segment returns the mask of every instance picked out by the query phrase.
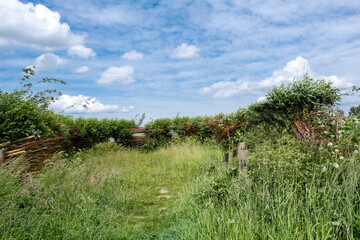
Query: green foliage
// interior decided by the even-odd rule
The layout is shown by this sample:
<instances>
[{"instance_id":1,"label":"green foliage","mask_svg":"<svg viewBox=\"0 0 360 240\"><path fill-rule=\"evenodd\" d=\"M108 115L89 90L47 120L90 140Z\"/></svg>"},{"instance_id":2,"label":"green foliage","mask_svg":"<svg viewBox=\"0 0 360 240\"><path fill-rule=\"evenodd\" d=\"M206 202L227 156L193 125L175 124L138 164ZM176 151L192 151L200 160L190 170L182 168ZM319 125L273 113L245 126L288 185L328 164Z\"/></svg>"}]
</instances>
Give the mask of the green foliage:
<instances>
[{"instance_id":1,"label":"green foliage","mask_svg":"<svg viewBox=\"0 0 360 240\"><path fill-rule=\"evenodd\" d=\"M145 127L151 129L169 129L171 125L172 121L170 118L159 118L161 119L156 119L146 124Z\"/></svg>"},{"instance_id":2,"label":"green foliage","mask_svg":"<svg viewBox=\"0 0 360 240\"><path fill-rule=\"evenodd\" d=\"M168 147L148 152L132 151L123 147L133 138L130 129L140 125L145 117L144 113L138 120L78 118L57 114L46 109L58 91L52 89L34 93L32 89L36 85L63 81L49 78L33 83L29 80L34 74L33 69L24 69L24 76L21 82L22 89L7 93L0 90L0 142L16 139L31 135L42 136L67 136L67 148L79 150L67 159L50 160L44 169L34 177L22 174L23 184L19 184L18 177L26 168L26 161L21 158L0 166L0 235L4 238L35 239L147 239L151 238L166 239L360 239L360 157L359 148L360 130L359 107L353 107L348 118L337 109L328 110L340 100L340 91L324 80L313 80L306 75L303 80L273 88L266 96L266 100L229 114L219 114L215 116L162 118L154 120L147 124L145 149L156 149L159 145ZM219 145L210 145L216 141L226 149L233 149L240 142L245 142L250 154L247 160L249 171L241 173L239 180L236 164L221 165L222 155ZM308 142L295 140L286 125L295 119L308 123L301 128L321 134L321 144L311 144L311 137ZM173 198L163 201L157 192L165 186L170 191ZM164 214L164 208L174 209L174 213ZM326 114L315 113L326 109ZM179 139L170 144L171 139ZM182 195L175 195L182 190Z\"/></svg>"},{"instance_id":3,"label":"green foliage","mask_svg":"<svg viewBox=\"0 0 360 240\"><path fill-rule=\"evenodd\" d=\"M103 120L81 118L73 119L72 117L54 113L54 112L48 109L49 104L56 99L54 94L59 93L56 89L49 89L36 92L32 91L35 86L51 83L59 83L66 84L63 81L51 78L46 78L33 83L31 78L35 73L32 68L27 68L23 70L24 74L20 83L22 90L15 90L9 93L0 90L0 143L7 141L14 140L32 135L39 137L50 137L63 136L67 137L66 146L69 150L73 148L77 149L90 147L97 143L108 141L111 137L115 142L126 143L133 137L130 128L136 127L135 120L111 119L101 119ZM146 115L143 114L137 122L141 124Z\"/></svg>"},{"instance_id":4,"label":"green foliage","mask_svg":"<svg viewBox=\"0 0 360 240\"><path fill-rule=\"evenodd\" d=\"M168 118L164 119L158 119L151 122L146 125L148 129L146 134L150 139L147 143L147 148L153 148L160 143L164 143L170 140L171 136L179 137L182 138L190 136L194 137L202 142L214 140L223 143L224 147L228 147L233 140L236 130L243 131L247 128L248 122L247 109L240 108L237 112L229 114L219 114L215 116L206 116L190 117L186 116L182 117L177 116L172 119Z\"/></svg>"},{"instance_id":5,"label":"green foliage","mask_svg":"<svg viewBox=\"0 0 360 240\"><path fill-rule=\"evenodd\" d=\"M337 88L332 86L332 84L324 80L313 80L307 75L305 75L303 80L294 80L294 82L288 85L282 85L278 87L275 87L268 92L264 101L252 104L249 107L249 113L253 122L266 122L272 124L284 126L289 121L293 120L295 116L302 116L304 113L318 111L332 106L337 103L341 99L340 90Z\"/></svg>"},{"instance_id":6,"label":"green foliage","mask_svg":"<svg viewBox=\"0 0 360 240\"><path fill-rule=\"evenodd\" d=\"M191 118L190 123L190 124L192 127L193 128L189 131L189 135L193 135L193 134L202 142L206 139L211 137L211 133L210 128L206 123L212 119L208 116L204 116L202 117L197 117Z\"/></svg>"},{"instance_id":7,"label":"green foliage","mask_svg":"<svg viewBox=\"0 0 360 240\"><path fill-rule=\"evenodd\" d=\"M188 125L189 125L190 121L191 118L187 116L182 117L176 116L176 117L172 119L171 126L174 132L178 133L180 137L186 136L187 135L185 130L185 126Z\"/></svg>"},{"instance_id":8,"label":"green foliage","mask_svg":"<svg viewBox=\"0 0 360 240\"><path fill-rule=\"evenodd\" d=\"M360 105L358 106L354 106L350 108L349 116L350 115L356 115L360 114Z\"/></svg>"},{"instance_id":9,"label":"green foliage","mask_svg":"<svg viewBox=\"0 0 360 240\"><path fill-rule=\"evenodd\" d=\"M99 120L95 118L77 118L70 122L69 135L71 141L71 145L76 148L85 148L90 147L97 143L108 141L111 137L115 142L122 143L126 143L132 138L132 134L130 128L136 127L136 123L132 120L116 119L103 119Z\"/></svg>"},{"instance_id":10,"label":"green foliage","mask_svg":"<svg viewBox=\"0 0 360 240\"><path fill-rule=\"evenodd\" d=\"M124 149L113 143L104 143L95 145L93 150L80 151L70 159L59 159L50 162L45 169L33 176L27 175L24 182L19 183L18 175L11 173L20 166L0 165L0 239L130 239L156 239L162 228L170 226L172 209L176 208L180 193L198 176L205 172L209 165L217 165L221 152L217 146L211 148L190 140L180 145L173 145L168 148L146 153ZM159 198L160 195L171 195L171 198ZM165 194L160 193L161 188L170 191Z\"/></svg>"},{"instance_id":11,"label":"green foliage","mask_svg":"<svg viewBox=\"0 0 360 240\"><path fill-rule=\"evenodd\" d=\"M235 112L225 116L224 121L225 119L225 123L234 124L242 124L247 123L248 119L248 110L245 108L240 108Z\"/></svg>"},{"instance_id":12,"label":"green foliage","mask_svg":"<svg viewBox=\"0 0 360 240\"><path fill-rule=\"evenodd\" d=\"M23 77L22 77L20 82L21 90L19 91L23 97L25 99L33 103L37 104L40 108L44 109L48 109L47 108L51 102L57 99L53 94L57 94L59 97L62 93L60 92L56 89L47 89L34 93L33 88L37 86L37 85L50 84L59 83L64 85L67 83L64 81L53 78L50 78L46 77L36 82L31 82L31 77L35 75L35 67L29 67L24 69L23 70Z\"/></svg>"},{"instance_id":13,"label":"green foliage","mask_svg":"<svg viewBox=\"0 0 360 240\"><path fill-rule=\"evenodd\" d=\"M172 121L170 118L162 118L151 121L144 126L147 128L146 133L144 134L151 139L148 142L146 147L149 148L154 148L158 146L161 146L167 143L172 137L171 129Z\"/></svg>"},{"instance_id":14,"label":"green foliage","mask_svg":"<svg viewBox=\"0 0 360 240\"><path fill-rule=\"evenodd\" d=\"M224 203L229 196L228 191L231 184L231 179L238 175L237 168L233 166L230 167L226 166L215 166L216 171L211 174L202 176L202 178L197 178L199 179L193 184L197 186L191 194L191 199L195 202L200 205L205 205L209 203L209 198L216 205L220 204L220 205Z\"/></svg>"},{"instance_id":15,"label":"green foliage","mask_svg":"<svg viewBox=\"0 0 360 240\"><path fill-rule=\"evenodd\" d=\"M32 79L29 78L34 75L34 70L31 68L27 68L23 70L24 75L20 83L22 88L19 90L14 90L8 93L0 90L0 142L19 139L30 135L41 136L55 136L59 134L60 127L55 120L57 117L53 112L47 109L48 105L55 99L54 94L58 92L54 89L48 89L34 93L32 89L34 86L49 83L60 83L65 84L65 82L51 78L46 78L34 83L28 82Z\"/></svg>"},{"instance_id":16,"label":"green foliage","mask_svg":"<svg viewBox=\"0 0 360 240\"><path fill-rule=\"evenodd\" d=\"M190 192L183 196L181 203L175 214L173 225L162 232L160 239L355 239L359 239L360 213L359 201L360 191L360 172L359 153L355 151L345 158L341 158L330 146L325 148L310 148L302 142L294 140L290 135L284 135L275 141L265 141L258 145L252 150L248 159L248 173L241 175L240 180L231 176L231 165L227 171L220 167L211 174L204 176L197 181Z\"/></svg>"},{"instance_id":17,"label":"green foliage","mask_svg":"<svg viewBox=\"0 0 360 240\"><path fill-rule=\"evenodd\" d=\"M330 144L332 149L336 155L348 157L351 153L358 149L360 144L359 140L360 132L360 117L357 115L351 115L353 116L346 117L342 116L342 117L338 119L337 126L337 131L334 133L329 132L329 137L333 140Z\"/></svg>"},{"instance_id":18,"label":"green foliage","mask_svg":"<svg viewBox=\"0 0 360 240\"><path fill-rule=\"evenodd\" d=\"M31 135L35 135L37 136L49 131L48 123L44 121L43 117L47 113L42 109L38 108L36 104L30 101L23 100L23 97L21 93L17 91L11 92L13 93L0 92L0 99L2 104L0 106L0 142L3 142L20 138Z\"/></svg>"}]
</instances>

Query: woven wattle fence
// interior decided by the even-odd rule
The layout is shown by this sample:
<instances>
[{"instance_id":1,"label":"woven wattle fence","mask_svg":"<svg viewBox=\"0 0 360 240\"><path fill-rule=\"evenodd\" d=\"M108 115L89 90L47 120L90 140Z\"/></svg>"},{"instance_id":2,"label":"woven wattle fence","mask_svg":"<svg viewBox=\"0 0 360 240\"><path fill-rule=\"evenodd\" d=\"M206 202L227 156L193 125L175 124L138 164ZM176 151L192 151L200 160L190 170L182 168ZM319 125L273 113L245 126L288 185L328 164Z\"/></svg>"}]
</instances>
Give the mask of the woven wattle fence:
<instances>
[{"instance_id":1,"label":"woven wattle fence","mask_svg":"<svg viewBox=\"0 0 360 240\"><path fill-rule=\"evenodd\" d=\"M39 139L33 136L28 137L9 142L7 142L0 144L0 164L5 163L21 156L28 161L29 164L28 171L34 171L38 170L44 166L46 160L51 158L55 153L64 150L64 138L60 137L45 139Z\"/></svg>"}]
</instances>

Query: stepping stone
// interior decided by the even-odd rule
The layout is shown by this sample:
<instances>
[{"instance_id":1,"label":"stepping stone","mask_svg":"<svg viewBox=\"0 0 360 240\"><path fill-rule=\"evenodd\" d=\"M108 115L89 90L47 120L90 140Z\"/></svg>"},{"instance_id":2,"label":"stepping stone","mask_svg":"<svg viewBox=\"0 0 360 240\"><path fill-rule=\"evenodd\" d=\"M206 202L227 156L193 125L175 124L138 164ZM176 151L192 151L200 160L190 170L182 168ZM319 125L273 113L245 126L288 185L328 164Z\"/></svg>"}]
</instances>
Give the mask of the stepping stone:
<instances>
[{"instance_id":1,"label":"stepping stone","mask_svg":"<svg viewBox=\"0 0 360 240\"><path fill-rule=\"evenodd\" d=\"M164 198L168 199L172 197L171 195L162 195L157 197L159 198L162 199L160 198Z\"/></svg>"},{"instance_id":2,"label":"stepping stone","mask_svg":"<svg viewBox=\"0 0 360 240\"><path fill-rule=\"evenodd\" d=\"M160 189L159 193L164 194L169 192L169 191L163 188L161 189Z\"/></svg>"},{"instance_id":3,"label":"stepping stone","mask_svg":"<svg viewBox=\"0 0 360 240\"><path fill-rule=\"evenodd\" d=\"M167 211L167 207L160 207L159 210L161 212L165 211L166 209Z\"/></svg>"}]
</instances>

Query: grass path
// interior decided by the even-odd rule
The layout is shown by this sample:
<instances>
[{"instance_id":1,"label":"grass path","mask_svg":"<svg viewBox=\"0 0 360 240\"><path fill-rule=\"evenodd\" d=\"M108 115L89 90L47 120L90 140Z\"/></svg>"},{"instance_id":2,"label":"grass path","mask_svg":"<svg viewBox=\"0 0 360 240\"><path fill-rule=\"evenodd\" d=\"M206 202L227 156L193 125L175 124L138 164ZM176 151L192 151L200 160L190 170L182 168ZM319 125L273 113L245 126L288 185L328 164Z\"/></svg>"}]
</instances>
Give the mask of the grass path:
<instances>
[{"instance_id":1,"label":"grass path","mask_svg":"<svg viewBox=\"0 0 360 240\"><path fill-rule=\"evenodd\" d=\"M201 175L208 168L221 160L221 150L190 142L149 153L142 153L138 151L120 150L113 145L105 145L84 153L80 153L74 161L58 161L52 166L33 177L24 185L17 183L15 179L10 177L10 169L0 169L0 233L1 239L150 239L155 238L159 232L171 224L171 212L178 203L179 195L196 177Z\"/></svg>"}]
</instances>

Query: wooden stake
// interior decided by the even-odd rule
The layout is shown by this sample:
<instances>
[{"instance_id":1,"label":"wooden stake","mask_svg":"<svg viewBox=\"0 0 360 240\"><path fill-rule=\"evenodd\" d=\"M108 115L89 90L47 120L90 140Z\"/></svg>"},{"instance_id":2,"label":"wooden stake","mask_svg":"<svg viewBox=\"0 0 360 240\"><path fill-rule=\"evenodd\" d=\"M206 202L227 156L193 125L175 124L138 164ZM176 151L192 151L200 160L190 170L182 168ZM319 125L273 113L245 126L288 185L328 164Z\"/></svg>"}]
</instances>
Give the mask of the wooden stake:
<instances>
[{"instance_id":1,"label":"wooden stake","mask_svg":"<svg viewBox=\"0 0 360 240\"><path fill-rule=\"evenodd\" d=\"M243 142L242 141L239 145L238 149L239 163L239 175L241 171L246 170L247 170L247 166L246 161L248 154L248 150L245 150L245 143Z\"/></svg>"},{"instance_id":2,"label":"wooden stake","mask_svg":"<svg viewBox=\"0 0 360 240\"><path fill-rule=\"evenodd\" d=\"M6 162L5 161L5 151L4 150L0 150L0 163Z\"/></svg>"},{"instance_id":3,"label":"wooden stake","mask_svg":"<svg viewBox=\"0 0 360 240\"><path fill-rule=\"evenodd\" d=\"M35 136L29 136L24 138L23 138L15 140L16 141L12 141L12 143L16 143L29 140L34 139L35 139Z\"/></svg>"},{"instance_id":4,"label":"wooden stake","mask_svg":"<svg viewBox=\"0 0 360 240\"><path fill-rule=\"evenodd\" d=\"M0 144L0 148L5 147L11 143L9 140L8 142L2 143Z\"/></svg>"},{"instance_id":5,"label":"wooden stake","mask_svg":"<svg viewBox=\"0 0 360 240\"><path fill-rule=\"evenodd\" d=\"M20 150L22 151L18 151L13 153L8 154L7 152L6 156L8 157L12 157L18 155L20 155L26 153L26 151L24 150Z\"/></svg>"},{"instance_id":6,"label":"wooden stake","mask_svg":"<svg viewBox=\"0 0 360 240\"><path fill-rule=\"evenodd\" d=\"M228 154L229 152L229 158L228 163L230 163L231 164L233 160L234 154L233 156L233 151L229 151Z\"/></svg>"},{"instance_id":7,"label":"wooden stake","mask_svg":"<svg viewBox=\"0 0 360 240\"><path fill-rule=\"evenodd\" d=\"M11 150L6 152L7 156L8 155L18 152L23 151L26 149L24 148L18 148L20 149Z\"/></svg>"},{"instance_id":8,"label":"wooden stake","mask_svg":"<svg viewBox=\"0 0 360 240\"><path fill-rule=\"evenodd\" d=\"M226 163L229 161L229 152L225 152L224 155L224 157L223 162Z\"/></svg>"}]
</instances>

